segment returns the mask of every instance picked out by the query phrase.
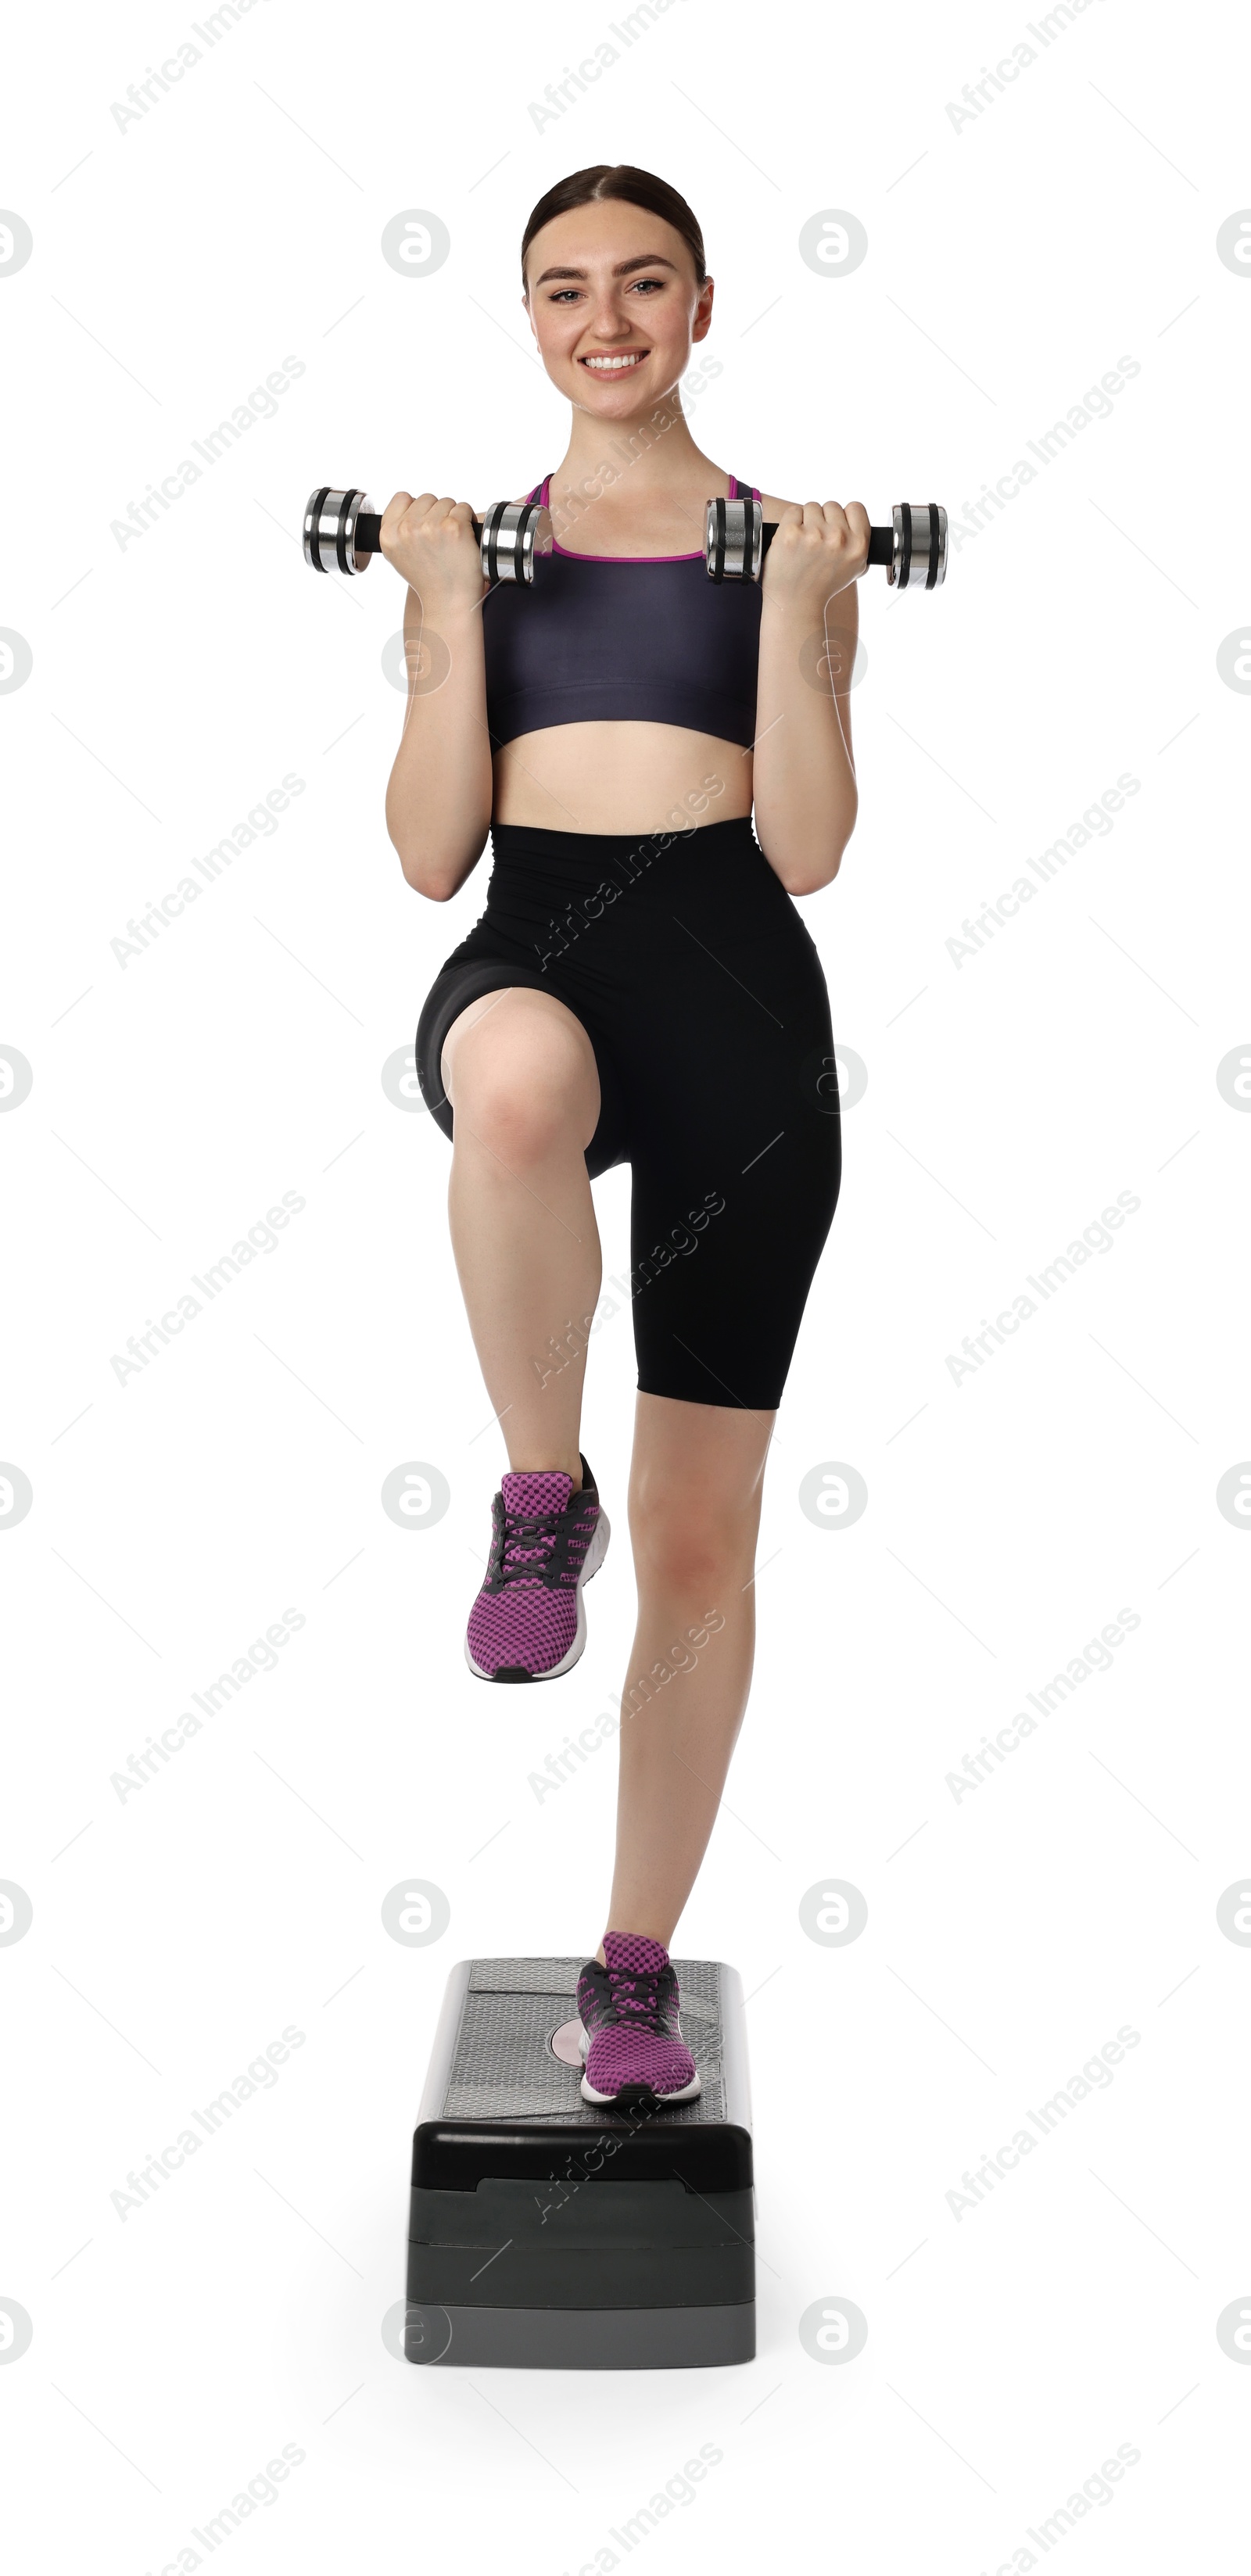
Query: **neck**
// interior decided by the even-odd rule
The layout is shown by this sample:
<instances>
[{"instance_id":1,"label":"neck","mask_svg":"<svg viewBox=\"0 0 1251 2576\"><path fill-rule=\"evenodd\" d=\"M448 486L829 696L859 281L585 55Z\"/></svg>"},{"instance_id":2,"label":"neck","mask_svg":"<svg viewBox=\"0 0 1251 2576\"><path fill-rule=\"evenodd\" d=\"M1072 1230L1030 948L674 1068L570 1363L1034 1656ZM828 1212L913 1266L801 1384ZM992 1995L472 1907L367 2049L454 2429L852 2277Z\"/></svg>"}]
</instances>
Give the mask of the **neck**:
<instances>
[{"instance_id":1,"label":"neck","mask_svg":"<svg viewBox=\"0 0 1251 2576\"><path fill-rule=\"evenodd\" d=\"M659 500L675 498L694 479L703 489L703 476L718 471L693 441L676 385L665 397L634 414L609 421L576 407L573 412L569 445L562 463L552 474L550 495L555 536L560 540L602 498L623 502L632 513L645 511Z\"/></svg>"}]
</instances>

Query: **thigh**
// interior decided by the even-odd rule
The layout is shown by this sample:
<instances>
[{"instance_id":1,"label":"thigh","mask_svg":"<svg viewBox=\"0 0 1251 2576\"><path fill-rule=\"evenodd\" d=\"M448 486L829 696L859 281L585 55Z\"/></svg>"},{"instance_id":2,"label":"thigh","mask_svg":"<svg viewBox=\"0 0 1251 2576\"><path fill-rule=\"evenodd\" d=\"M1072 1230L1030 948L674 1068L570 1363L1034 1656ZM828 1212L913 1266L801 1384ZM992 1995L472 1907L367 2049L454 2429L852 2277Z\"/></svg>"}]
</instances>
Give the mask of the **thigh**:
<instances>
[{"instance_id":1,"label":"thigh","mask_svg":"<svg viewBox=\"0 0 1251 2576\"><path fill-rule=\"evenodd\" d=\"M553 1104L568 1116L584 1151L594 1134L600 1117L600 1086L594 1046L578 1016L555 996L524 986L507 986L478 995L451 1021L441 1049L441 1082L453 1108L476 1109L504 1098L534 1105Z\"/></svg>"},{"instance_id":2,"label":"thigh","mask_svg":"<svg viewBox=\"0 0 1251 2576\"><path fill-rule=\"evenodd\" d=\"M841 1178L840 1127L827 1001L821 971L797 952L788 977L751 968L755 992L748 998L710 984L702 1009L690 987L669 1017L664 1044L637 1075L642 1096L632 1107L631 1295L640 1392L685 1403L768 1412L780 1403L811 1282L834 1215Z\"/></svg>"},{"instance_id":3,"label":"thigh","mask_svg":"<svg viewBox=\"0 0 1251 2576\"><path fill-rule=\"evenodd\" d=\"M629 1493L630 1520L638 1532L651 1520L672 1517L681 1527L691 1520L698 1528L724 1522L735 1525L758 1522L765 1464L777 1414L771 1409L750 1410L656 1397L641 1391L637 1397Z\"/></svg>"}]
</instances>

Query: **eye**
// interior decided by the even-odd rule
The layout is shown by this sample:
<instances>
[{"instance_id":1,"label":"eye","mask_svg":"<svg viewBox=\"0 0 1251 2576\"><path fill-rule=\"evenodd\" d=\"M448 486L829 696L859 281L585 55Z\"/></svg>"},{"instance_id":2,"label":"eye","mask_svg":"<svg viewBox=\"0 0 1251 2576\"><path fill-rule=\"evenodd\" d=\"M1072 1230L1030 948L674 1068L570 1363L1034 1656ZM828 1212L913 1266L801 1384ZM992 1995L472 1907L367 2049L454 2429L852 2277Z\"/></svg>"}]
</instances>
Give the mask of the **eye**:
<instances>
[{"instance_id":1,"label":"eye","mask_svg":"<svg viewBox=\"0 0 1251 2576\"><path fill-rule=\"evenodd\" d=\"M636 281L636 289L653 288L657 291L663 291L664 282L658 279L648 278L643 278Z\"/></svg>"}]
</instances>

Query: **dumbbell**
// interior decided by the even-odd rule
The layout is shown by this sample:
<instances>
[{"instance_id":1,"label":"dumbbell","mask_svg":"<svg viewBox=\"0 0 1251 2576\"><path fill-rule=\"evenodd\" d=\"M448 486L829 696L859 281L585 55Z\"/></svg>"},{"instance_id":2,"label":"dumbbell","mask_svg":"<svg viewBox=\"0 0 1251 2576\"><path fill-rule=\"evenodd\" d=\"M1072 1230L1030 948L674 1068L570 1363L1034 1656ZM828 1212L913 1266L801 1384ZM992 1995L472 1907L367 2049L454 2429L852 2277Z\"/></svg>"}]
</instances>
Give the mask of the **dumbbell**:
<instances>
[{"instance_id":1,"label":"dumbbell","mask_svg":"<svg viewBox=\"0 0 1251 2576\"><path fill-rule=\"evenodd\" d=\"M319 487L310 495L303 520L303 549L306 562L316 571L360 575L380 549L381 515L364 491ZM472 520L484 577L492 584L506 579L528 585L533 582L535 537L539 521L545 515L539 503L498 502L489 508L484 521Z\"/></svg>"},{"instance_id":2,"label":"dumbbell","mask_svg":"<svg viewBox=\"0 0 1251 2576\"><path fill-rule=\"evenodd\" d=\"M947 514L945 508L933 502L927 505L895 504L890 526L871 527L867 564L886 566L888 583L901 589L933 589L944 582L947 556ZM708 574L715 583L728 579L761 579L764 558L780 523L764 521L760 502L750 497L708 500L706 512L705 557Z\"/></svg>"},{"instance_id":3,"label":"dumbbell","mask_svg":"<svg viewBox=\"0 0 1251 2576\"><path fill-rule=\"evenodd\" d=\"M360 575L380 549L381 517L363 490L319 487L310 495L303 521L304 560L316 571ZM891 587L932 590L944 582L947 556L947 512L941 505L894 504L890 526L871 527L867 564L885 566ZM712 581L760 579L765 555L780 523L764 521L761 503L750 497L708 500L704 549L707 572ZM493 585L501 580L533 584L536 533L544 512L539 502L496 502L482 521L472 520L484 578Z\"/></svg>"}]
</instances>

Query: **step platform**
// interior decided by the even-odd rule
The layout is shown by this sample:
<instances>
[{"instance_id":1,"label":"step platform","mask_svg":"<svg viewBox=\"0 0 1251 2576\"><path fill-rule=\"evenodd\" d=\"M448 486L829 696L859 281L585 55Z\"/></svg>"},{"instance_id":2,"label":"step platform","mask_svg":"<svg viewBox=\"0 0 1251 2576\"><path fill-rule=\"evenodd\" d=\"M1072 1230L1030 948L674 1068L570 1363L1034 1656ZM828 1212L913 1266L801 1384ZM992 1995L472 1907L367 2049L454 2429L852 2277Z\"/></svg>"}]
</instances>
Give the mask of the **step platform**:
<instances>
[{"instance_id":1,"label":"step platform","mask_svg":"<svg viewBox=\"0 0 1251 2576\"><path fill-rule=\"evenodd\" d=\"M695 2367L749 2361L755 2354L754 2202L751 2116L741 1981L721 1962L677 1959L680 2027L701 2076L701 2095L665 2111L588 2105L581 2097L576 1988L582 1957L462 1960L449 1978L414 2136L405 2343L407 2360L420 2364L591 2369Z\"/></svg>"}]
</instances>

